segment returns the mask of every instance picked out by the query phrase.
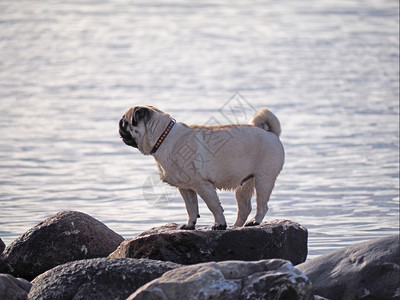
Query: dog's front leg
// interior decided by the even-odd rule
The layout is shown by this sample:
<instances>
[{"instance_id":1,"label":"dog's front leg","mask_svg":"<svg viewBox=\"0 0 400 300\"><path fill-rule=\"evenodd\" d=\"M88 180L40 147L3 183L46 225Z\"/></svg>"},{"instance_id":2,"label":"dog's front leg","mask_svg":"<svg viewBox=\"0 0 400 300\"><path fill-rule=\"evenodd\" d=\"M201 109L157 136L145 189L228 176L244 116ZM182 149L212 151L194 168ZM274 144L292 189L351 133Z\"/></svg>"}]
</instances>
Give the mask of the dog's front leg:
<instances>
[{"instance_id":1,"label":"dog's front leg","mask_svg":"<svg viewBox=\"0 0 400 300\"><path fill-rule=\"evenodd\" d=\"M215 223L212 227L213 230L226 230L227 226L225 218L223 214L223 209L221 205L217 194L215 188L213 184L209 182L205 182L200 185L196 187L196 191L199 195L205 202L207 206L213 214L215 219Z\"/></svg>"},{"instance_id":2,"label":"dog's front leg","mask_svg":"<svg viewBox=\"0 0 400 300\"><path fill-rule=\"evenodd\" d=\"M195 229L195 225L198 217L200 217L199 215L197 195L195 191L188 189L186 189L178 188L184 200L185 204L188 214L188 220L186 225L182 225L181 228L182 229L192 230Z\"/></svg>"}]
</instances>

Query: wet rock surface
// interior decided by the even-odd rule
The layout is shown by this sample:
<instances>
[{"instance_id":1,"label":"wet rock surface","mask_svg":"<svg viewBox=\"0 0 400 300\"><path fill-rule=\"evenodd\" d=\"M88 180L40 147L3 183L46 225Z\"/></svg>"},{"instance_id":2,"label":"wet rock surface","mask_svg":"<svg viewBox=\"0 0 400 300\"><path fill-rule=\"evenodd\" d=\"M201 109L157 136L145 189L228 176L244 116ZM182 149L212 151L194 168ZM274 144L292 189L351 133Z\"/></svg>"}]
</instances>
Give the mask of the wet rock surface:
<instances>
[{"instance_id":1,"label":"wet rock surface","mask_svg":"<svg viewBox=\"0 0 400 300\"><path fill-rule=\"evenodd\" d=\"M0 263L0 268L1 272L31 280L38 275L56 266L66 262L89 258L105 257L115 250L124 239L101 222L86 214L74 211L67 211L58 213L35 226L25 233L6 248L2 256Z\"/></svg>"},{"instance_id":2,"label":"wet rock surface","mask_svg":"<svg viewBox=\"0 0 400 300\"><path fill-rule=\"evenodd\" d=\"M124 241L109 257L125 257L154 259L173 262L187 265L204 262L214 261L237 260L252 261L266 259L279 258L289 260L295 265L305 261L307 254L307 229L297 223L286 220L276 220L269 222L265 222L255 227L231 228L224 230L212 230L207 227L196 227L196 230L180 230L178 224L172 223L159 227L153 228L132 239Z\"/></svg>"}]
</instances>

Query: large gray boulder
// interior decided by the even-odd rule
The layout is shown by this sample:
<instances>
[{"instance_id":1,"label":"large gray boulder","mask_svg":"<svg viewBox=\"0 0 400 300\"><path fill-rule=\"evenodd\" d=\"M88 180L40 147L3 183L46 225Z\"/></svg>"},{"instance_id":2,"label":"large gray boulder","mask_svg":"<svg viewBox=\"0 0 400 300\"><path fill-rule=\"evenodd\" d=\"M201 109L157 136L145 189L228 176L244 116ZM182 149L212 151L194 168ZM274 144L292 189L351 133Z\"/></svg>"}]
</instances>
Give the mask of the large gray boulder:
<instances>
[{"instance_id":1,"label":"large gray boulder","mask_svg":"<svg viewBox=\"0 0 400 300\"><path fill-rule=\"evenodd\" d=\"M32 281L33 285L28 295L27 299L34 300L45 300L94 299L98 300L121 299L125 299L140 287L150 281L159 277L164 273L181 266L170 262L155 261L144 259L139 260L128 258L120 259L98 258L96 259L84 260L67 263L56 267L40 275Z\"/></svg>"},{"instance_id":2,"label":"large gray boulder","mask_svg":"<svg viewBox=\"0 0 400 300\"><path fill-rule=\"evenodd\" d=\"M399 235L396 235L380 239L361 243L321 256L297 266L297 268L308 276L312 283L315 294L317 294L332 300L339 299L400 299L400 268Z\"/></svg>"},{"instance_id":3,"label":"large gray boulder","mask_svg":"<svg viewBox=\"0 0 400 300\"><path fill-rule=\"evenodd\" d=\"M0 260L1 272L31 280L38 275L58 265L71 261L89 258L106 257L117 248L124 239L101 222L86 214L80 212L70 211L58 213L42 222L29 230L7 247Z\"/></svg>"},{"instance_id":4,"label":"large gray boulder","mask_svg":"<svg viewBox=\"0 0 400 300\"><path fill-rule=\"evenodd\" d=\"M168 272L161 277L150 282L139 289L127 299L129 300L165 300L188 299L200 299L204 300L211 299L227 300L260 299L313 299L311 283L306 276L293 267L291 263L284 260L276 259L274 260L264 260L256 262L232 261L219 262L219 263L212 262L182 267Z\"/></svg>"},{"instance_id":5,"label":"large gray boulder","mask_svg":"<svg viewBox=\"0 0 400 300\"><path fill-rule=\"evenodd\" d=\"M24 279L20 278L16 278L9 274L0 274L0 300L25 300L28 294L31 287L31 283Z\"/></svg>"},{"instance_id":6,"label":"large gray boulder","mask_svg":"<svg viewBox=\"0 0 400 300\"><path fill-rule=\"evenodd\" d=\"M305 261L307 254L307 230L300 224L285 220L274 220L276 221L265 222L255 227L231 228L224 230L212 230L207 227L198 227L194 230L180 230L178 224L172 223L159 227L151 229L130 240L125 241L108 257L125 257L154 259L173 262L187 265L204 262L214 261L237 260L252 261L265 259L278 258L289 260L295 265Z\"/></svg>"}]
</instances>

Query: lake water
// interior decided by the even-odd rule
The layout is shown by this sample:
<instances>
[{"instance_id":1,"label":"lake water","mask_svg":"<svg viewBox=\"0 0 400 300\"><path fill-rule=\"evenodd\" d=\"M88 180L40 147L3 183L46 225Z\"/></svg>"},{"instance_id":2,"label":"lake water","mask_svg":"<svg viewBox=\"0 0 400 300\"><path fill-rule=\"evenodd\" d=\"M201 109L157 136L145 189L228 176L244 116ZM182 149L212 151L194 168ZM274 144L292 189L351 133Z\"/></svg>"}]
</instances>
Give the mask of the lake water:
<instances>
[{"instance_id":1,"label":"lake water","mask_svg":"<svg viewBox=\"0 0 400 300\"><path fill-rule=\"evenodd\" d=\"M44 219L62 210L78 210L93 216L128 239L149 228L170 222L185 223L186 211L182 200L174 189L157 182L154 160L123 144L118 135L118 120L128 108L135 105L150 104L172 114L176 120L190 124L225 123L250 120L254 111L267 106L280 118L286 161L269 204L270 209L265 219L292 219L309 229L309 258L361 241L399 233L399 28L398 1L201 1L51 1L1 0L0 9L0 236L7 244ZM236 209L233 193L222 190L219 194L229 225L235 221ZM213 217L201 200L199 224L212 224Z\"/></svg>"}]
</instances>

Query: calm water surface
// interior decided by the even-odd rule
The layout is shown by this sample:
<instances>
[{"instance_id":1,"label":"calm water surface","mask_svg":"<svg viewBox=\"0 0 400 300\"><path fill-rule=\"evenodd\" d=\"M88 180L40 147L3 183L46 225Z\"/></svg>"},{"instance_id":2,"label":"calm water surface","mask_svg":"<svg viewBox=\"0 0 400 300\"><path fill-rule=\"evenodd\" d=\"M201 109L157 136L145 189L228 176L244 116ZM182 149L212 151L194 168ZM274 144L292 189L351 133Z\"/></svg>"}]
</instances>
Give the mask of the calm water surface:
<instances>
[{"instance_id":1,"label":"calm water surface","mask_svg":"<svg viewBox=\"0 0 400 300\"><path fill-rule=\"evenodd\" d=\"M398 233L399 221L399 38L398 1L210 1L196 2L180 0L172 1L23 1L0 1L0 237L8 244L31 227L60 210L77 210L92 215L128 239L146 229L170 222L184 223L187 219L184 204L174 189L159 183L153 158L143 156L120 141L117 128L120 117L131 105L150 104L172 114L179 121L202 124L250 121L254 109L267 107L277 114L283 126L282 139L286 152L286 162L273 193L266 219L282 218L299 222L309 229L309 258L361 241ZM220 196L228 222L232 224L237 216L233 193L221 191ZM202 202L200 224L211 224L214 218Z\"/></svg>"}]
</instances>

